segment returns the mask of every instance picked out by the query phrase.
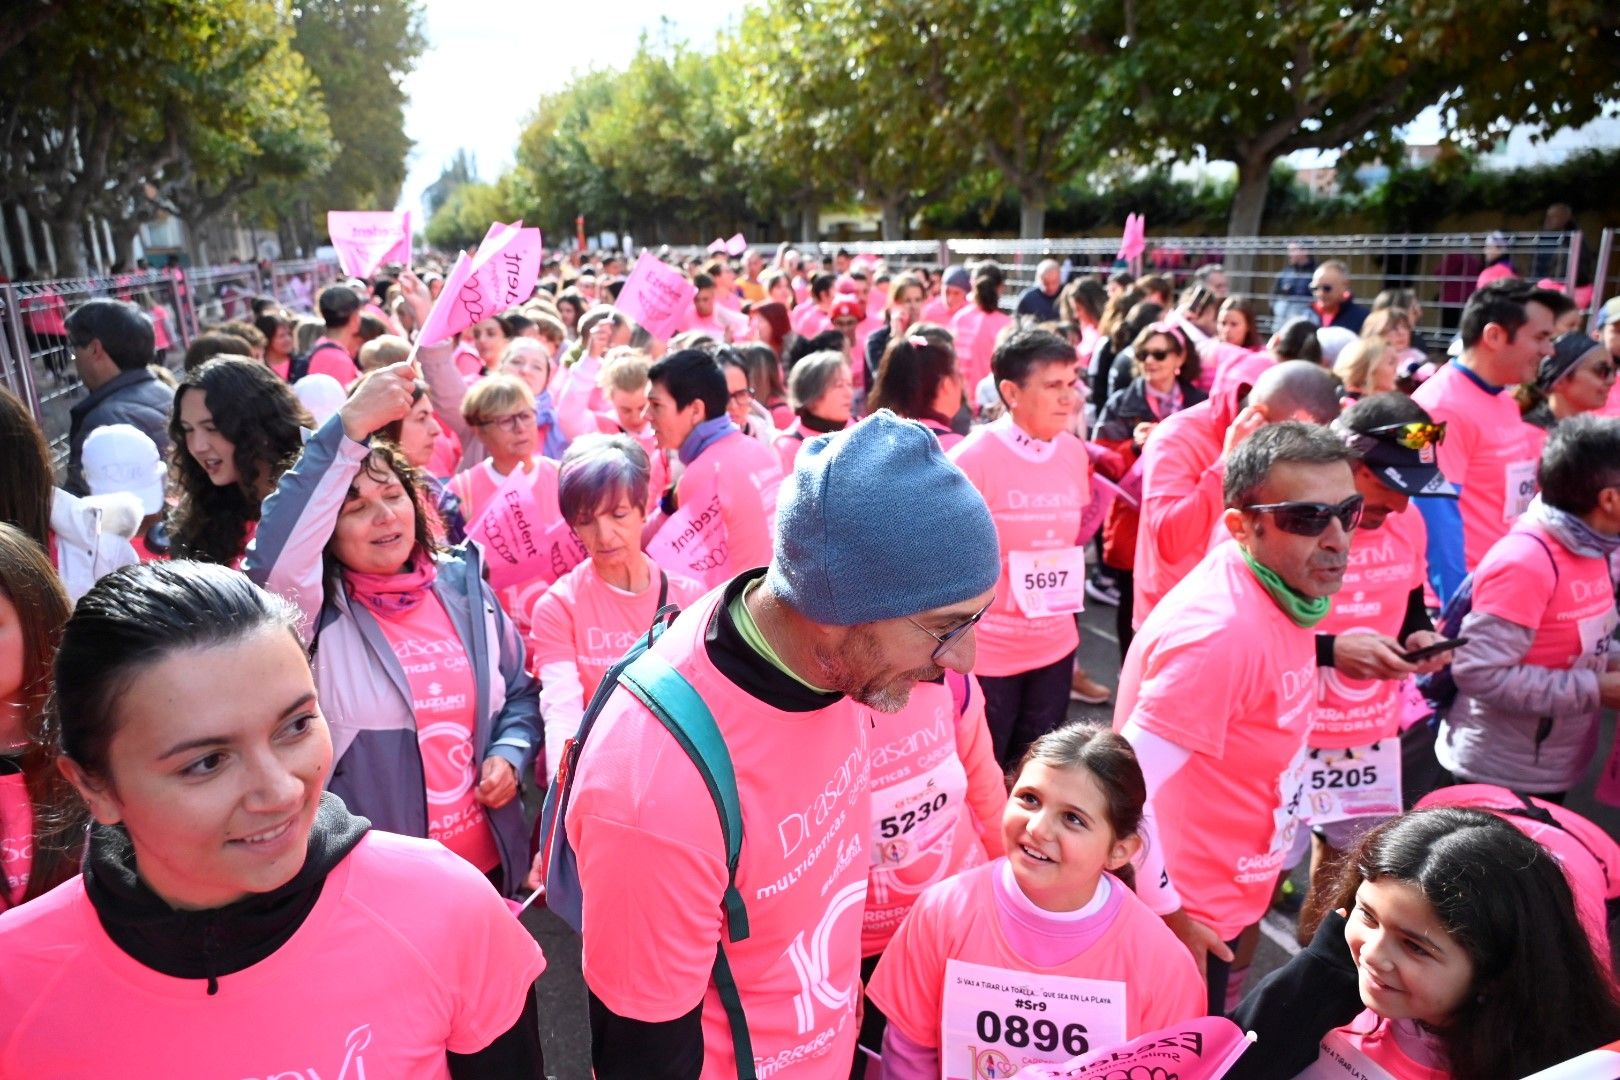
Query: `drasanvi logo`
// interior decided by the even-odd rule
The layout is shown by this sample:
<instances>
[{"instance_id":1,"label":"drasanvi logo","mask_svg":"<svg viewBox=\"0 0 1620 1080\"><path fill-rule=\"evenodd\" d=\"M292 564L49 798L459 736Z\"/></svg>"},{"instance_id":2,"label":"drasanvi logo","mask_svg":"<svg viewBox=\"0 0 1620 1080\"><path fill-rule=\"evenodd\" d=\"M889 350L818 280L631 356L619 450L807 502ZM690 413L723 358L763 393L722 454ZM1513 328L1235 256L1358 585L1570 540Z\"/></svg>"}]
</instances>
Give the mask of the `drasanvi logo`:
<instances>
[{"instance_id":1,"label":"drasanvi logo","mask_svg":"<svg viewBox=\"0 0 1620 1080\"><path fill-rule=\"evenodd\" d=\"M243 1080L369 1080L362 1054L372 1043L372 1030L370 1024L362 1024L351 1030L345 1038L344 1053L336 1072L324 1072L314 1065L303 1068L284 1069L267 1073L262 1077L250 1077Z\"/></svg>"}]
</instances>

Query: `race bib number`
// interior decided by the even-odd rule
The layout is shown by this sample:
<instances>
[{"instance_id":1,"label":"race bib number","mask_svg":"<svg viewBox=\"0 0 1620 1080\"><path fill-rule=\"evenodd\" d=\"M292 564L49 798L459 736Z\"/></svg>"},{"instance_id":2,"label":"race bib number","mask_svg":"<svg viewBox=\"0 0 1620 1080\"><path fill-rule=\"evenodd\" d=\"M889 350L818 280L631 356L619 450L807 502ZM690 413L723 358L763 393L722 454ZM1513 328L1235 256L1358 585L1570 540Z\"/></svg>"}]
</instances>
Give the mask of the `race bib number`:
<instances>
[{"instance_id":1,"label":"race bib number","mask_svg":"<svg viewBox=\"0 0 1620 1080\"><path fill-rule=\"evenodd\" d=\"M1274 830L1267 856L1274 859L1284 856L1292 847L1304 806L1304 799L1311 761L1308 748L1302 745L1278 779L1278 804L1273 813Z\"/></svg>"},{"instance_id":2,"label":"race bib number","mask_svg":"<svg viewBox=\"0 0 1620 1080\"><path fill-rule=\"evenodd\" d=\"M1122 982L1019 972L952 959L947 962L942 1011L941 1066L943 1080L987 1080L1010 1077L1026 1065L1060 1063L1095 1050L1116 1046L1126 1042L1126 986Z\"/></svg>"},{"instance_id":3,"label":"race bib number","mask_svg":"<svg viewBox=\"0 0 1620 1080\"><path fill-rule=\"evenodd\" d=\"M1039 551L1012 551L1009 555L1009 573L1015 603L1026 616L1033 618L1075 613L1083 610L1085 574L1084 551L1080 546Z\"/></svg>"},{"instance_id":4,"label":"race bib number","mask_svg":"<svg viewBox=\"0 0 1620 1080\"><path fill-rule=\"evenodd\" d=\"M873 791L871 801L873 821L871 865L875 868L898 869L914 862L954 828L965 807L968 777L958 755L950 752L941 762L924 774Z\"/></svg>"},{"instance_id":5,"label":"race bib number","mask_svg":"<svg viewBox=\"0 0 1620 1080\"><path fill-rule=\"evenodd\" d=\"M1390 1072L1374 1061L1348 1038L1343 1032L1334 1029L1321 1041L1318 1060L1297 1076L1294 1080L1397 1080Z\"/></svg>"},{"instance_id":6,"label":"race bib number","mask_svg":"<svg viewBox=\"0 0 1620 1080\"><path fill-rule=\"evenodd\" d=\"M1503 522L1510 524L1518 520L1528 508L1537 491L1536 469L1537 461L1531 460L1509 462L1504 466L1505 478L1505 494L1503 512Z\"/></svg>"},{"instance_id":7,"label":"race bib number","mask_svg":"<svg viewBox=\"0 0 1620 1080\"><path fill-rule=\"evenodd\" d=\"M1581 620L1577 624L1582 650L1582 656L1598 662L1596 666L1600 669L1613 649L1613 638L1617 617L1615 609L1611 606L1608 610Z\"/></svg>"},{"instance_id":8,"label":"race bib number","mask_svg":"<svg viewBox=\"0 0 1620 1080\"><path fill-rule=\"evenodd\" d=\"M1365 746L1342 750L1311 750L1305 800L1305 819L1314 826L1366 816L1394 816L1401 813L1401 753L1398 739L1390 738Z\"/></svg>"}]
</instances>

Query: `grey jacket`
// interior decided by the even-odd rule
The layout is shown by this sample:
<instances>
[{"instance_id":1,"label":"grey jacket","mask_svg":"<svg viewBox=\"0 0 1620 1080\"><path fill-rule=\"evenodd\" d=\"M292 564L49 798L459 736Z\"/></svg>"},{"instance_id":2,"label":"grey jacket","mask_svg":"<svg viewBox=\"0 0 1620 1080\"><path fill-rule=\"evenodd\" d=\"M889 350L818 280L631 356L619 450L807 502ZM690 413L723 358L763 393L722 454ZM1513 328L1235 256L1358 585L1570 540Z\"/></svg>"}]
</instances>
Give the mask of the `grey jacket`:
<instances>
[{"instance_id":1,"label":"grey jacket","mask_svg":"<svg viewBox=\"0 0 1620 1080\"><path fill-rule=\"evenodd\" d=\"M405 674L372 614L325 574L323 555L350 486L369 449L345 437L339 415L331 417L307 443L302 454L265 501L258 529L243 568L254 581L297 605L302 615L302 636L310 644L321 706L332 730L335 764L327 786L354 812L370 819L379 829L419 837L428 836L428 805L412 700ZM475 761L497 755L512 764L521 779L531 767L541 741L537 682L526 672L522 640L482 577L481 553L465 543L439 556L434 591L445 607L472 666L476 685ZM529 867L528 830L520 797L488 813L509 891L521 889Z\"/></svg>"},{"instance_id":2,"label":"grey jacket","mask_svg":"<svg viewBox=\"0 0 1620 1080\"><path fill-rule=\"evenodd\" d=\"M1606 656L1582 656L1567 670L1523 663L1535 639L1535 630L1480 611L1476 607L1464 619L1460 634L1470 640L1457 650L1451 668L1459 693L1440 727L1435 753L1441 764L1461 779L1534 794L1565 792L1579 782L1595 754L1601 710L1599 677L1605 668Z\"/></svg>"},{"instance_id":3,"label":"grey jacket","mask_svg":"<svg viewBox=\"0 0 1620 1080\"><path fill-rule=\"evenodd\" d=\"M170 446L168 426L175 391L143 367L121 373L70 407L69 459L66 489L75 496L89 494L82 473L82 449L85 438L97 428L118 423L131 424L153 439L161 456L166 456Z\"/></svg>"}]
</instances>

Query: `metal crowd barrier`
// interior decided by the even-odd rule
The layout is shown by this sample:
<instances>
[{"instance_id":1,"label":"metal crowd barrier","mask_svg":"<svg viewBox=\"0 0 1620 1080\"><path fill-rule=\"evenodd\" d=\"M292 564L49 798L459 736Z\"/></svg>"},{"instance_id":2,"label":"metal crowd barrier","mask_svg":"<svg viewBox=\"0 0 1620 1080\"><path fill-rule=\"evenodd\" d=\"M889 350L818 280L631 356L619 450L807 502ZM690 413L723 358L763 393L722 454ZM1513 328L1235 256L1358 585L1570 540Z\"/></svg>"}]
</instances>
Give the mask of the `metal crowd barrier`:
<instances>
[{"instance_id":1,"label":"metal crowd barrier","mask_svg":"<svg viewBox=\"0 0 1620 1080\"><path fill-rule=\"evenodd\" d=\"M60 461L67 455L71 406L85 394L67 340L65 320L72 309L93 298L104 297L133 301L154 319L155 363L179 371L185 350L203 326L234 319L252 321L251 299L271 290L293 311L308 312L320 287L339 276L337 261L309 259L270 264L268 283L253 264L188 268L175 275L163 269L132 274L0 284L0 383L27 402L45 432L54 456Z\"/></svg>"}]
</instances>

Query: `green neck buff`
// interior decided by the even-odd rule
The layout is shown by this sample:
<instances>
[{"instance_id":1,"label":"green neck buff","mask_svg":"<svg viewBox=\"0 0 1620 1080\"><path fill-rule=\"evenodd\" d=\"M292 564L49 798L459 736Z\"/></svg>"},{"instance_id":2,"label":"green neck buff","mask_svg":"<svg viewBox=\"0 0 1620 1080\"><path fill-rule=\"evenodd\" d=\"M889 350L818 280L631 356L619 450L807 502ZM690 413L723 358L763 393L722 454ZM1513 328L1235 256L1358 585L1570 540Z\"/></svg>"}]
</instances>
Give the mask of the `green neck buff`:
<instances>
[{"instance_id":1,"label":"green neck buff","mask_svg":"<svg viewBox=\"0 0 1620 1080\"><path fill-rule=\"evenodd\" d=\"M1314 628L1330 611L1330 599L1326 597L1311 598L1303 595L1284 582L1275 572L1259 563L1244 549L1240 548L1245 562L1276 603L1289 618L1302 628Z\"/></svg>"},{"instance_id":2,"label":"green neck buff","mask_svg":"<svg viewBox=\"0 0 1620 1080\"><path fill-rule=\"evenodd\" d=\"M764 637L746 604L747 598L763 579L758 579L748 584L730 603L728 611L739 633L747 644L761 657L788 676L816 693L826 694L832 691L811 684L786 665Z\"/></svg>"}]
</instances>

